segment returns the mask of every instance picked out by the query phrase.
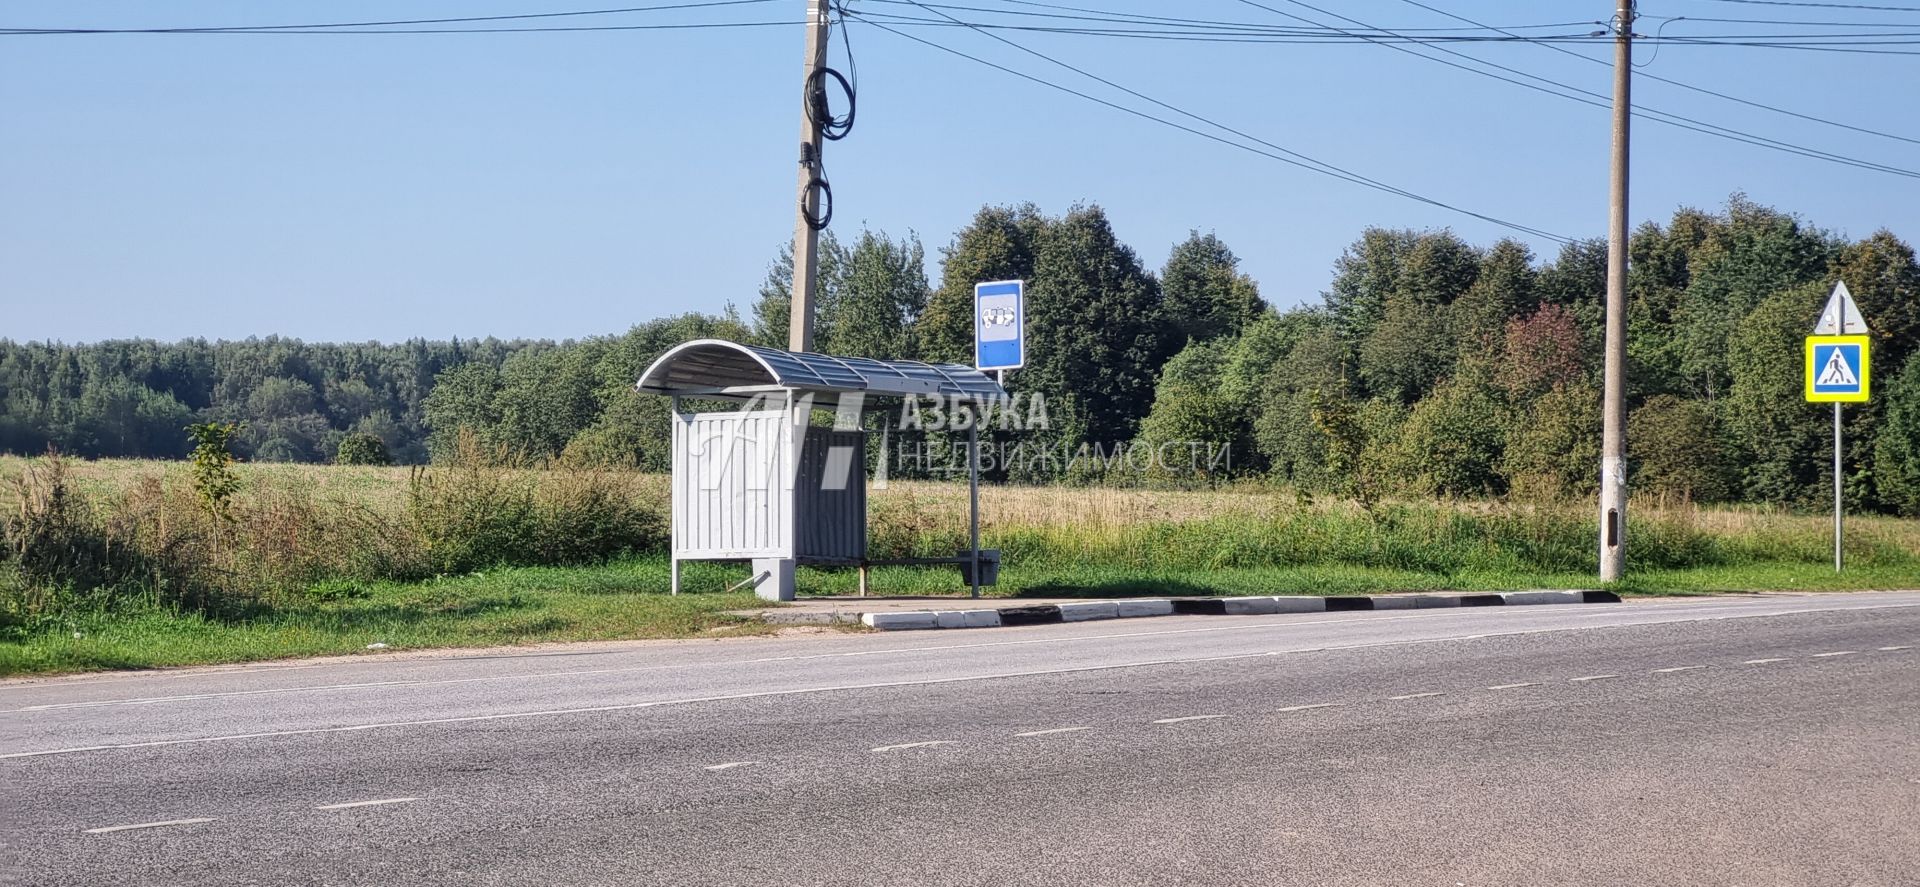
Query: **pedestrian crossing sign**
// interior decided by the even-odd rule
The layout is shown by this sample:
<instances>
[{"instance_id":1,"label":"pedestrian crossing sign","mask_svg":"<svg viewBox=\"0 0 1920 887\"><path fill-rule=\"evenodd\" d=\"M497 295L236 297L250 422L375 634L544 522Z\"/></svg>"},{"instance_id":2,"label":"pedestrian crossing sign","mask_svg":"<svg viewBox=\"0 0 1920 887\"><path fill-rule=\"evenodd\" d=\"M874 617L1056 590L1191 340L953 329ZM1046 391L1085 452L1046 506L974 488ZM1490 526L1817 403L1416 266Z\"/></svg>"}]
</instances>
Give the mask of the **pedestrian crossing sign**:
<instances>
[{"instance_id":1,"label":"pedestrian crossing sign","mask_svg":"<svg viewBox=\"0 0 1920 887\"><path fill-rule=\"evenodd\" d=\"M1865 335L1815 335L1807 338L1805 344L1805 392L1807 402L1866 402L1869 398L1869 337Z\"/></svg>"}]
</instances>

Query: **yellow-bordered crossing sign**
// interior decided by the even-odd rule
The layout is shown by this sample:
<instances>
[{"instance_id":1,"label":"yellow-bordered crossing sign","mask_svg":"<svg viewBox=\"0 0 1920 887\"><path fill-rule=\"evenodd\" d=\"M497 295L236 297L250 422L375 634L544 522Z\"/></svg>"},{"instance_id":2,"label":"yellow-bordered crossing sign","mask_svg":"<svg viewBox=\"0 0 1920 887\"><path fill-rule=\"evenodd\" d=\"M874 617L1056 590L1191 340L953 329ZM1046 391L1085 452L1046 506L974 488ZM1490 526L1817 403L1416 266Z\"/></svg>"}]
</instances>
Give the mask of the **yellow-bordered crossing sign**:
<instances>
[{"instance_id":1,"label":"yellow-bordered crossing sign","mask_svg":"<svg viewBox=\"0 0 1920 887\"><path fill-rule=\"evenodd\" d=\"M1869 335L1815 335L1805 339L1805 397L1808 402L1834 403L1841 402L1864 402L1869 399L1870 381Z\"/></svg>"}]
</instances>

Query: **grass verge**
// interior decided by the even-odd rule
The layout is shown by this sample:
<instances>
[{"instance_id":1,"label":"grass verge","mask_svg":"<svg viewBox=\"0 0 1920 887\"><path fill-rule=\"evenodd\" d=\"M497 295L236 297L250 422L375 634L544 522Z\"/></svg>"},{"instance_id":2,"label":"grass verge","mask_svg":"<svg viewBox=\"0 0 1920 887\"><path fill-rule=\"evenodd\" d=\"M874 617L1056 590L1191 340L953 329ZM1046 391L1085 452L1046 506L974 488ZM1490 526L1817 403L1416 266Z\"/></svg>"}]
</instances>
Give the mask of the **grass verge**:
<instances>
[{"instance_id":1,"label":"grass verge","mask_svg":"<svg viewBox=\"0 0 1920 887\"><path fill-rule=\"evenodd\" d=\"M750 593L689 594L675 597L664 594L667 567L662 559L645 559L581 568L512 568L414 583L329 584L317 587L333 598L280 607L247 618L221 619L154 608L78 614L0 631L0 676L226 663L362 652L371 644L385 644L385 650L494 646L556 641L740 636L771 632L765 624L728 616L724 612L760 604Z\"/></svg>"},{"instance_id":2,"label":"grass verge","mask_svg":"<svg viewBox=\"0 0 1920 887\"><path fill-rule=\"evenodd\" d=\"M744 566L691 563L682 577L690 594L667 596L668 568L665 558L650 557L580 568L513 568L415 583L323 584L312 601L249 618L224 620L154 609L78 615L0 632L0 676L228 663L364 652L370 643L389 650L495 646L541 642L746 636L771 632L767 625L730 616L727 611L764 607L751 593L724 590L749 575ZM1338 565L1273 566L1211 569L1009 565L988 595L1007 598L1294 594L1342 595L1415 591L1473 591L1595 587L1590 572L1471 571L1449 572ZM1753 591L1824 591L1914 588L1920 584L1911 566L1868 566L1835 575L1830 566L1800 563L1638 571L1613 588L1624 593L1658 595ZM952 569L875 568L871 574L876 595L961 595L967 591ZM858 583L852 571L801 570L802 595L854 594Z\"/></svg>"}]
</instances>

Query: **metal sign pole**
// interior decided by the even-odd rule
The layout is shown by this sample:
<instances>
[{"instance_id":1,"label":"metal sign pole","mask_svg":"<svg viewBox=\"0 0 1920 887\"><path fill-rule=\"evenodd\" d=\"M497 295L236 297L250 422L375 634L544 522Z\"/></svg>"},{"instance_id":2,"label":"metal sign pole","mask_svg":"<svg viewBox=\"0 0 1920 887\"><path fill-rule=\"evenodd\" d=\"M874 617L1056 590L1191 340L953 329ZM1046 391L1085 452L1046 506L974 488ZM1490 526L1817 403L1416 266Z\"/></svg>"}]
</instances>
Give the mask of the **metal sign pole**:
<instances>
[{"instance_id":1,"label":"metal sign pole","mask_svg":"<svg viewBox=\"0 0 1920 887\"><path fill-rule=\"evenodd\" d=\"M971 596L976 599L980 597L981 576L980 571L979 504L979 480L978 417L969 426L968 446L970 501L970 526Z\"/></svg>"},{"instance_id":2,"label":"metal sign pole","mask_svg":"<svg viewBox=\"0 0 1920 887\"><path fill-rule=\"evenodd\" d=\"M1842 404L1836 401L1833 405L1834 444L1833 463L1834 525L1834 563L1837 574L1843 572L1843 491ZM1845 335L1847 314L1845 305L1841 305L1835 314L1837 333ZM1837 286L1844 288L1844 281ZM1846 299L1851 300L1850 293Z\"/></svg>"},{"instance_id":3,"label":"metal sign pole","mask_svg":"<svg viewBox=\"0 0 1920 887\"><path fill-rule=\"evenodd\" d=\"M1843 571L1843 522L1842 467L1842 405L1836 402L1833 406L1834 440L1833 471L1834 481L1834 563L1837 574Z\"/></svg>"}]
</instances>

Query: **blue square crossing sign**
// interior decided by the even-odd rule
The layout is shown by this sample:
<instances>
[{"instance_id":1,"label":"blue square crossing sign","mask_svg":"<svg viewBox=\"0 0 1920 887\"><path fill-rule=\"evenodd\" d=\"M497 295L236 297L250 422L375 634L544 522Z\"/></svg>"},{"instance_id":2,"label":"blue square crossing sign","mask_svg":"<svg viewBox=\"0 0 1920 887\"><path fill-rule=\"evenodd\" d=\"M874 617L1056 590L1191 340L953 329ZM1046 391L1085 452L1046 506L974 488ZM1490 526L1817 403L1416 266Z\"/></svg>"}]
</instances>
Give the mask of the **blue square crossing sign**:
<instances>
[{"instance_id":1,"label":"blue square crossing sign","mask_svg":"<svg viewBox=\"0 0 1920 887\"><path fill-rule=\"evenodd\" d=\"M1864 335L1808 336L1805 345L1805 399L1810 402L1866 402L1869 398L1869 337Z\"/></svg>"}]
</instances>

